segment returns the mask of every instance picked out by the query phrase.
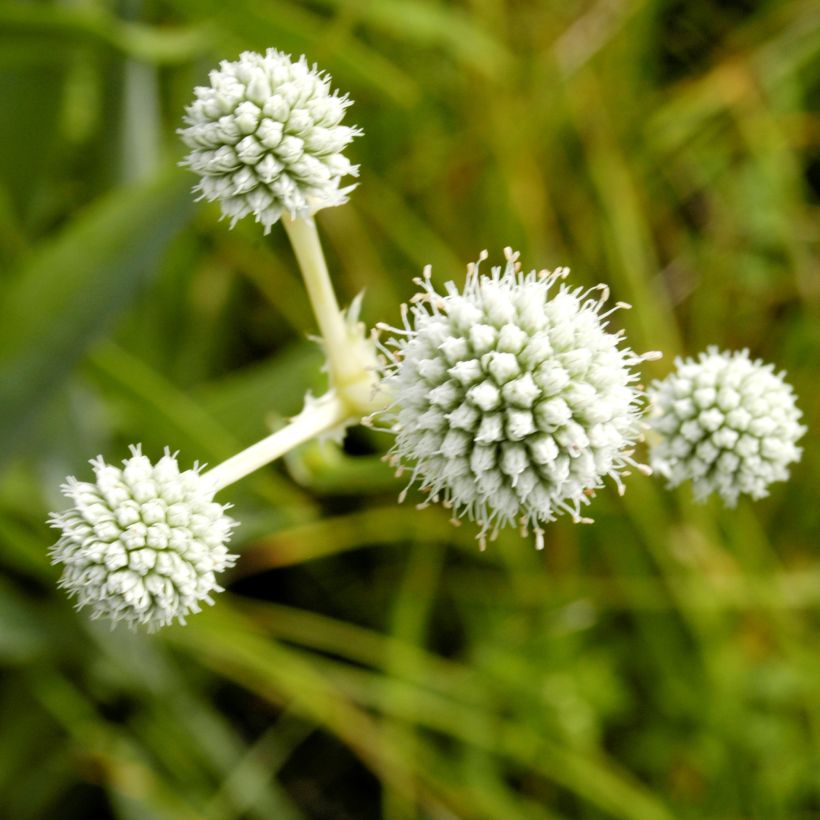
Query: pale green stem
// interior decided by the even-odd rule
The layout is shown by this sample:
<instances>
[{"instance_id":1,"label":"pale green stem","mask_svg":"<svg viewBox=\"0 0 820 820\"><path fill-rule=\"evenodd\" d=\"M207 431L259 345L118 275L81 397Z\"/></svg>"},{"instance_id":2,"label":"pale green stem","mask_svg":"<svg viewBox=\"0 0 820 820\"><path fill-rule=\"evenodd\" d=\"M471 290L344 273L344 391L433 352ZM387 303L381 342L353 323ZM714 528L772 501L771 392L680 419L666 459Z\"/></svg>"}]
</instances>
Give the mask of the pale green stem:
<instances>
[{"instance_id":1,"label":"pale green stem","mask_svg":"<svg viewBox=\"0 0 820 820\"><path fill-rule=\"evenodd\" d=\"M344 384L359 376L355 355L351 349L351 342L346 323L336 298L314 220L310 218L293 219L283 214L282 221L288 235L301 270L323 341L331 377L337 384Z\"/></svg>"},{"instance_id":2,"label":"pale green stem","mask_svg":"<svg viewBox=\"0 0 820 820\"><path fill-rule=\"evenodd\" d=\"M203 474L203 478L211 484L215 492L241 479L285 454L297 446L351 419L351 414L346 402L340 399L333 391L306 405L302 412L283 428L254 444Z\"/></svg>"}]
</instances>

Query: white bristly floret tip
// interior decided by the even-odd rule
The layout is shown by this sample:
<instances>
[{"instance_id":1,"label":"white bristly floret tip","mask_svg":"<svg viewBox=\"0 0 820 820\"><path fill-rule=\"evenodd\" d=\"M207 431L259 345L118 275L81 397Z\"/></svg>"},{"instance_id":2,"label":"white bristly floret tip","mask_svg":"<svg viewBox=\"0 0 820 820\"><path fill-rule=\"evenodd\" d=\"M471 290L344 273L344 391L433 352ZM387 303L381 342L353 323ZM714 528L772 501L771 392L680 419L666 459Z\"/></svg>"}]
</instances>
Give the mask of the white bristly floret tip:
<instances>
[{"instance_id":1,"label":"white bristly floret tip","mask_svg":"<svg viewBox=\"0 0 820 820\"><path fill-rule=\"evenodd\" d=\"M213 501L213 489L197 468L182 471L168 449L155 465L135 446L121 468L106 464L100 457L91 461L95 476L93 484L70 477L61 489L72 502L71 509L50 515L49 524L62 531L60 539L49 549L53 563L64 566L60 584L76 602L78 609L88 607L92 618L103 617L154 630L177 621L184 624L186 615L200 611L202 603L213 604L212 594L222 591L216 576L235 562L236 556L229 553L226 545L237 522L225 514L226 506Z\"/></svg>"},{"instance_id":2,"label":"white bristly floret tip","mask_svg":"<svg viewBox=\"0 0 820 820\"><path fill-rule=\"evenodd\" d=\"M352 165L341 151L362 131L356 127L340 124L350 99L330 90L330 76L309 65L304 55L297 61L273 48L263 54L244 51L236 62L222 61L218 70L210 71L210 85L195 88L195 100L186 108L185 127L178 132L191 151L183 164L202 177L195 189L208 201L219 200L223 214L233 223L251 213L267 233L283 214L302 219L325 207L343 204L354 186L340 187L342 177L358 175L358 166Z\"/></svg>"},{"instance_id":3,"label":"white bristly floret tip","mask_svg":"<svg viewBox=\"0 0 820 820\"><path fill-rule=\"evenodd\" d=\"M658 354L638 355L623 344L623 333L607 331L609 315L624 303L602 312L609 291L603 284L587 291L555 284L566 277L569 269L522 273L517 254L507 248L505 268L493 267L489 275L479 273L479 263L469 265L466 283L461 291L450 281L441 295L431 284L429 267L417 282L422 290L403 311L403 328L383 328L395 334L380 347L387 358L383 380L395 402L386 415L396 439L390 455L396 467L412 471L410 484L418 483L430 498L479 523L481 547L505 525L518 524L524 533L533 529L539 549L543 546L543 525L565 511L577 522L589 522L580 511L608 475L623 492L622 478L630 467L648 470L632 458L635 443L641 438L643 399L634 366Z\"/></svg>"},{"instance_id":4,"label":"white bristly floret tip","mask_svg":"<svg viewBox=\"0 0 820 820\"><path fill-rule=\"evenodd\" d=\"M648 392L652 406L650 425L659 436L650 453L652 467L674 487L686 480L692 480L696 500L702 501L715 491L729 507L734 506L740 494L747 494L756 499L766 496L771 482L787 480L789 474L788 465L799 460L802 450L795 444L807 430L799 421L802 414L796 406L792 387L783 380L784 373L774 374L773 365L750 359L747 351L723 352L712 346L697 359L677 359L675 370L663 380L653 382Z\"/></svg>"}]
</instances>

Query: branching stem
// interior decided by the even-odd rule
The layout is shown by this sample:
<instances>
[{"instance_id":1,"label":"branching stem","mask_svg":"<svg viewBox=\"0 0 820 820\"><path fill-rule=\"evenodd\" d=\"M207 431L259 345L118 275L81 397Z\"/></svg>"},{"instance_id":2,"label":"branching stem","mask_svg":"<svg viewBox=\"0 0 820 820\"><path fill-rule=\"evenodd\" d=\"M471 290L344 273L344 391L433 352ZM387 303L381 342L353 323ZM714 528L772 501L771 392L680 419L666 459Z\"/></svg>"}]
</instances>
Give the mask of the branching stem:
<instances>
[{"instance_id":1,"label":"branching stem","mask_svg":"<svg viewBox=\"0 0 820 820\"><path fill-rule=\"evenodd\" d=\"M350 339L344 317L339 307L330 277L315 223L312 218L291 219L286 214L281 219L288 235L301 270L323 341L331 375L335 381L343 383L349 379L351 371Z\"/></svg>"},{"instance_id":2,"label":"branching stem","mask_svg":"<svg viewBox=\"0 0 820 820\"><path fill-rule=\"evenodd\" d=\"M338 426L351 418L350 410L346 402L337 397L333 390L318 399L310 401L298 416L293 418L288 425L233 456L205 473L203 477L212 484L215 492L241 479L285 454L299 445Z\"/></svg>"},{"instance_id":3,"label":"branching stem","mask_svg":"<svg viewBox=\"0 0 820 820\"><path fill-rule=\"evenodd\" d=\"M312 218L291 219L285 214L282 220L300 267L323 340L331 385L340 399L348 404L351 416L364 417L384 406L385 395L377 396L376 350L364 337L364 330L348 320L339 308L319 238L315 222Z\"/></svg>"}]
</instances>

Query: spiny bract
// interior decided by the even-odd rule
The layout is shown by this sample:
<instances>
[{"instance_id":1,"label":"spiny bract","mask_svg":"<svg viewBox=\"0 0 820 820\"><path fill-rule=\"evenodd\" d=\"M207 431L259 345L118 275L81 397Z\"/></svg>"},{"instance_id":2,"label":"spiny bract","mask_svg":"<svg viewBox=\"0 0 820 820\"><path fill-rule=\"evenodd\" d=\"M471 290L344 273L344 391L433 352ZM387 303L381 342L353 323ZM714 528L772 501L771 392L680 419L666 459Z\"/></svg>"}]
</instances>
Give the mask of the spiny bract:
<instances>
[{"instance_id":1,"label":"spiny bract","mask_svg":"<svg viewBox=\"0 0 820 820\"><path fill-rule=\"evenodd\" d=\"M437 500L479 523L481 545L502 526L519 522L524 532L532 526L538 547L544 546L542 525L563 511L582 522L581 507L609 475L621 491L628 466L640 467L631 456L641 433L642 396L633 366L657 354L638 355L622 344L624 335L607 331L607 317L623 303L604 313L600 311L608 295L605 285L586 291L554 285L568 274L568 268L523 274L515 253L506 248L507 266L492 268L491 275L479 274L479 264L470 265L462 292L450 281L441 295L431 285L429 267L418 284L423 288L404 312L404 327L381 348L388 356L384 381L395 402L388 415L397 439L391 453L395 465L412 469L412 479Z\"/></svg>"},{"instance_id":2,"label":"spiny bract","mask_svg":"<svg viewBox=\"0 0 820 820\"><path fill-rule=\"evenodd\" d=\"M745 493L756 499L767 496L769 483L788 479L787 465L800 459L801 451L795 444L807 429L799 423L801 412L797 409L791 386L783 380L783 373L775 374L772 365L750 360L747 350L731 353L711 347L697 359L676 359L676 370L661 381L653 382L649 390L652 409L651 427L661 436L651 449L651 464L658 474L668 478L670 486L676 486L688 479L692 480L696 499L703 500L716 491L728 506L734 506L740 493Z\"/></svg>"},{"instance_id":3,"label":"spiny bract","mask_svg":"<svg viewBox=\"0 0 820 820\"><path fill-rule=\"evenodd\" d=\"M61 489L74 505L66 511L52 514L48 522L63 533L50 552L53 563L64 565L60 584L77 602L77 608L91 607L91 618L106 617L114 621L125 621L129 626L146 625L151 632L176 620L184 624L186 615L200 610L200 603L213 604L211 594L222 590L215 575L233 564L236 558L225 548L236 522L225 514L226 507L214 502L211 486L197 469L180 471L176 459L168 451L154 466L136 445L121 469L107 464L99 457L91 462L96 477L93 484L70 477Z\"/></svg>"},{"instance_id":4,"label":"spiny bract","mask_svg":"<svg viewBox=\"0 0 820 820\"><path fill-rule=\"evenodd\" d=\"M250 213L268 232L284 213L294 218L308 217L318 209L343 203L352 187L339 188L342 177L359 173L341 152L361 130L340 124L350 100L331 91L329 76L308 65L304 55L297 61L273 48L263 54L244 51L236 62L222 61L219 70L210 71L210 86L196 87L194 102L186 108L185 127L178 132L191 152L183 163L203 177L195 189L208 201L219 200L223 214L233 223Z\"/></svg>"}]
</instances>

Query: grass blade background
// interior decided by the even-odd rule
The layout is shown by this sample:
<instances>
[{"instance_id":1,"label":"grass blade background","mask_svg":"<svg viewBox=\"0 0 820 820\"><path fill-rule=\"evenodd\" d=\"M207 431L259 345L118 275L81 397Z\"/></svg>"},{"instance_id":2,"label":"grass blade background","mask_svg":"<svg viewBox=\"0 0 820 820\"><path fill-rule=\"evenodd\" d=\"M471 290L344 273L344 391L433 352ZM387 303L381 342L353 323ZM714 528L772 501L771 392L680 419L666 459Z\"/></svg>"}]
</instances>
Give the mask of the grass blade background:
<instances>
[{"instance_id":1,"label":"grass blade background","mask_svg":"<svg viewBox=\"0 0 820 820\"><path fill-rule=\"evenodd\" d=\"M154 275L169 240L182 225L191 209L188 180L176 171L142 186L114 191L63 230L60 236L25 260L21 269L10 274L3 295L5 321L0 328L0 417L4 418L0 442L0 459L6 459L22 443L45 404L89 346L108 328L110 322Z\"/></svg>"}]
</instances>

